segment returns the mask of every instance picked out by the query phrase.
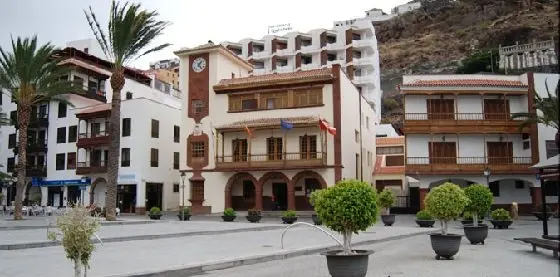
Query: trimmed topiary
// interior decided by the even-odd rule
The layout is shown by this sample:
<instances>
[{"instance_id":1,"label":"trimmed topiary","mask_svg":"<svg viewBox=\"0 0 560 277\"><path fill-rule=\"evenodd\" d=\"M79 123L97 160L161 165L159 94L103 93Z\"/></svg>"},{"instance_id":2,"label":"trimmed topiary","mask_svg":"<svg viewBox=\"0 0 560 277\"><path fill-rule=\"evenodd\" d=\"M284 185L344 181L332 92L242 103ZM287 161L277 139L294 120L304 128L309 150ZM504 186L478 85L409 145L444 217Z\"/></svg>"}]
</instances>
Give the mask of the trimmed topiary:
<instances>
[{"instance_id":1,"label":"trimmed topiary","mask_svg":"<svg viewBox=\"0 0 560 277\"><path fill-rule=\"evenodd\" d=\"M487 186L479 184L474 184L464 188L465 195L469 198L469 203L465 207L465 211L472 213L473 224L476 228L478 225L478 215L484 215L490 210L493 200L493 195L491 191Z\"/></svg>"},{"instance_id":2,"label":"trimmed topiary","mask_svg":"<svg viewBox=\"0 0 560 277\"><path fill-rule=\"evenodd\" d=\"M152 207L149 212L149 214L155 215L160 214L161 214L161 209L158 207Z\"/></svg>"},{"instance_id":3,"label":"trimmed topiary","mask_svg":"<svg viewBox=\"0 0 560 277\"><path fill-rule=\"evenodd\" d=\"M291 210L288 210L283 212L283 217L290 218L296 217L297 215L295 211Z\"/></svg>"},{"instance_id":4,"label":"trimmed topiary","mask_svg":"<svg viewBox=\"0 0 560 277\"><path fill-rule=\"evenodd\" d=\"M446 236L448 232L448 222L459 217L464 210L465 206L469 204L469 200L462 189L457 185L447 181L446 183L434 188L429 192L424 201L427 212L442 223L442 228L441 233Z\"/></svg>"},{"instance_id":5,"label":"trimmed topiary","mask_svg":"<svg viewBox=\"0 0 560 277\"><path fill-rule=\"evenodd\" d=\"M491 216L493 220L511 220L511 216L510 216L508 211L502 208L495 209L497 210L492 211Z\"/></svg>"},{"instance_id":6,"label":"trimmed topiary","mask_svg":"<svg viewBox=\"0 0 560 277\"><path fill-rule=\"evenodd\" d=\"M224 209L223 215L226 216L236 216L236 213L234 209L232 208L228 208Z\"/></svg>"},{"instance_id":7,"label":"trimmed topiary","mask_svg":"<svg viewBox=\"0 0 560 277\"><path fill-rule=\"evenodd\" d=\"M352 254L351 245L351 239L352 233L358 234L359 231L364 231L369 227L376 223L377 215L378 212L376 191L368 183L355 180L342 180L334 186L313 192L311 196L311 203L324 224L333 230L342 234L344 239L344 254L348 255Z\"/></svg>"},{"instance_id":8,"label":"trimmed topiary","mask_svg":"<svg viewBox=\"0 0 560 277\"><path fill-rule=\"evenodd\" d=\"M388 215L390 214L390 209L394 203L396 198L393 191L391 189L385 188L378 194L377 203L381 209L382 207L383 209L383 214Z\"/></svg>"},{"instance_id":9,"label":"trimmed topiary","mask_svg":"<svg viewBox=\"0 0 560 277\"><path fill-rule=\"evenodd\" d=\"M434 219L426 210L422 210L416 213L416 219L421 220L432 220Z\"/></svg>"}]
</instances>

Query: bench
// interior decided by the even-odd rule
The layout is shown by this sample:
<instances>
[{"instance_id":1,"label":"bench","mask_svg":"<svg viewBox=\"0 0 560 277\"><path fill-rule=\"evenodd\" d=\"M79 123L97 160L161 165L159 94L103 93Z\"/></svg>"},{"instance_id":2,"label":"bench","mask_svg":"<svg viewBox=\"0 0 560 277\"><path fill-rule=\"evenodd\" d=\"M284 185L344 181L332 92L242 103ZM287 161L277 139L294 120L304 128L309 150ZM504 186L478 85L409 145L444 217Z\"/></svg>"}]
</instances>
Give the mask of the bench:
<instances>
[{"instance_id":1,"label":"bench","mask_svg":"<svg viewBox=\"0 0 560 277\"><path fill-rule=\"evenodd\" d=\"M531 244L532 246L532 251L535 252L537 247L553 251L553 257L555 258L559 258L558 253L560 250L560 242L558 241L549 240L537 238L514 238L514 240L516 240Z\"/></svg>"}]
</instances>

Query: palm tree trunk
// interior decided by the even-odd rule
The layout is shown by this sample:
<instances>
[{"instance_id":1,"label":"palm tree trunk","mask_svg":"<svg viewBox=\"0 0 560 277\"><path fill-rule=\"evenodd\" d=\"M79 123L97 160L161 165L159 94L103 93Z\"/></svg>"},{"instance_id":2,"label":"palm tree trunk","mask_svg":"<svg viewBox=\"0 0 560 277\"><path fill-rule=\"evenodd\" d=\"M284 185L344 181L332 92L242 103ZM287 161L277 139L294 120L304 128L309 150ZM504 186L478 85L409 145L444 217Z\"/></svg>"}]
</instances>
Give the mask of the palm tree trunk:
<instances>
[{"instance_id":1,"label":"palm tree trunk","mask_svg":"<svg viewBox=\"0 0 560 277\"><path fill-rule=\"evenodd\" d=\"M558 129L555 136L555 140L557 148L560 148L560 133Z\"/></svg>"},{"instance_id":2,"label":"palm tree trunk","mask_svg":"<svg viewBox=\"0 0 560 277\"><path fill-rule=\"evenodd\" d=\"M121 92L125 81L123 71L115 71L111 77L111 85L113 92L111 106L111 113L109 123L110 124L109 129L110 142L108 154L108 176L107 193L105 202L106 210L106 215L105 217L107 221L116 221L116 201L117 187L119 168L120 146L120 139L121 135L120 128L121 115L120 117L121 99Z\"/></svg>"},{"instance_id":3,"label":"palm tree trunk","mask_svg":"<svg viewBox=\"0 0 560 277\"><path fill-rule=\"evenodd\" d=\"M23 195L25 190L26 184L27 149L26 148L27 144L27 140L28 128L30 119L31 107L26 105L18 105L17 110L17 115L19 134L18 158L16 191L15 202L14 220L19 220L23 219L22 214L22 207Z\"/></svg>"}]
</instances>

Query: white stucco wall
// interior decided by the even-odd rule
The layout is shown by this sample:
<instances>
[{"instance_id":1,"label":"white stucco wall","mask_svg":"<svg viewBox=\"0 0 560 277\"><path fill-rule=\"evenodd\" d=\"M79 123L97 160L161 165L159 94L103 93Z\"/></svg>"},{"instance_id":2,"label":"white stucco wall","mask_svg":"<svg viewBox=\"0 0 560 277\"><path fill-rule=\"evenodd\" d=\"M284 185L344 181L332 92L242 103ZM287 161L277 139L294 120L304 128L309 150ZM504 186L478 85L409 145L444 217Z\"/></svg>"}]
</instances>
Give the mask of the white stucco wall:
<instances>
[{"instance_id":1,"label":"white stucco wall","mask_svg":"<svg viewBox=\"0 0 560 277\"><path fill-rule=\"evenodd\" d=\"M453 99L455 102L456 112L461 114L480 114L478 115L459 115L457 119L461 119L461 117L465 117L464 119L482 119L484 118L482 114L484 112L483 107L484 99L499 99L498 96L493 96L489 95L483 97L479 95L461 95L457 96L449 95L444 95L442 99ZM423 114L427 113L427 105L428 99L441 99L440 95L429 96L423 95L405 95L405 110L407 114L414 113L418 113ZM510 113L519 113L528 111L527 96L525 95L511 95L506 98L509 104ZM419 115L414 115L417 119ZM422 118L427 119L427 117L423 117Z\"/></svg>"},{"instance_id":2,"label":"white stucco wall","mask_svg":"<svg viewBox=\"0 0 560 277\"><path fill-rule=\"evenodd\" d=\"M545 83L548 85L548 90L553 96L555 92L558 82L560 75L558 74L551 74L535 73L534 76L535 90L538 95L547 99L548 95ZM539 160L544 161L547 159L546 154L546 140L554 141L555 139L556 130L543 124L538 124L539 144Z\"/></svg>"}]
</instances>

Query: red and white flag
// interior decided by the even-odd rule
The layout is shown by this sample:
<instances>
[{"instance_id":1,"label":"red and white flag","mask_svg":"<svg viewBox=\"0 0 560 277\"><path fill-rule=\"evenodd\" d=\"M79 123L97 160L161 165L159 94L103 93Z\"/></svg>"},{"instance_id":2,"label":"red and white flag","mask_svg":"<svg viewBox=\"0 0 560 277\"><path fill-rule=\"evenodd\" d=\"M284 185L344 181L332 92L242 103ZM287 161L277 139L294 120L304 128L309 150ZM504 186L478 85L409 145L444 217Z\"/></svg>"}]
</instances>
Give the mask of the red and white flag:
<instances>
[{"instance_id":1,"label":"red and white flag","mask_svg":"<svg viewBox=\"0 0 560 277\"><path fill-rule=\"evenodd\" d=\"M326 131L332 135L336 135L336 128L330 126L325 120L321 119L319 121L319 126L321 130Z\"/></svg>"},{"instance_id":2,"label":"red and white flag","mask_svg":"<svg viewBox=\"0 0 560 277\"><path fill-rule=\"evenodd\" d=\"M249 128L246 124L244 128L246 132L250 138L254 138L255 136L253 134L251 129L249 129Z\"/></svg>"}]
</instances>

